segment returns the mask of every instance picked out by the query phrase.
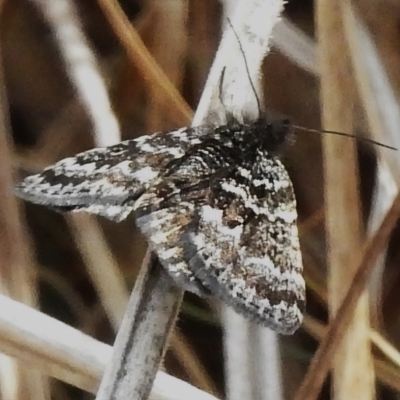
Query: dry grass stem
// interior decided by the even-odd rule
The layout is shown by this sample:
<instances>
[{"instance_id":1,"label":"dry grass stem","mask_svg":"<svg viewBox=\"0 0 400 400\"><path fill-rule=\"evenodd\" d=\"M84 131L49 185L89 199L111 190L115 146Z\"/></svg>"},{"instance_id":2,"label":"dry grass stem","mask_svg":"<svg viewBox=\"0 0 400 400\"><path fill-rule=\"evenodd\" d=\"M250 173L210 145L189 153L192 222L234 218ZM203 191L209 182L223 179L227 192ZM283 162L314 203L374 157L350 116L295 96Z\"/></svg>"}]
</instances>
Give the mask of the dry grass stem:
<instances>
[{"instance_id":1,"label":"dry grass stem","mask_svg":"<svg viewBox=\"0 0 400 400\"><path fill-rule=\"evenodd\" d=\"M99 4L125 49L130 60L138 69L146 81L154 87L158 88L159 95L163 97L175 106L170 109L175 110L177 120L181 125L183 120L185 124L191 119L192 111L173 84L169 80L149 52L136 31L120 7L116 0L98 0Z\"/></svg>"},{"instance_id":2,"label":"dry grass stem","mask_svg":"<svg viewBox=\"0 0 400 400\"><path fill-rule=\"evenodd\" d=\"M282 366L281 351L279 343L279 336L271 330L252 324L250 327L250 336L252 363L253 374L252 379L255 393L254 398L264 400L284 400L284 383L282 380L282 374L281 370Z\"/></svg>"},{"instance_id":3,"label":"dry grass stem","mask_svg":"<svg viewBox=\"0 0 400 400\"><path fill-rule=\"evenodd\" d=\"M98 387L102 375L112 356L112 347L102 343L65 324L4 296L0 295L0 339L2 343L2 350L11 357L16 357L27 365L35 365L36 369L90 392L95 393ZM199 400L216 400L216 398L195 388L188 384L162 372L158 372L150 396L150 400L184 400L188 398Z\"/></svg>"},{"instance_id":4,"label":"dry grass stem","mask_svg":"<svg viewBox=\"0 0 400 400\"><path fill-rule=\"evenodd\" d=\"M330 368L336 349L342 338L342 332L346 328L359 299L365 288L366 283L376 261L389 239L391 233L395 226L400 215L400 192L396 197L375 235L368 240L363 251L347 293L343 300L341 305L338 310L336 316L329 325L328 331L314 356L307 373L295 397L295 400L316 399L323 383Z\"/></svg>"},{"instance_id":5,"label":"dry grass stem","mask_svg":"<svg viewBox=\"0 0 400 400\"><path fill-rule=\"evenodd\" d=\"M370 334L370 338L373 344L392 362L398 367L396 368L400 368L400 353L393 345L380 335L377 331L371 330Z\"/></svg>"},{"instance_id":6,"label":"dry grass stem","mask_svg":"<svg viewBox=\"0 0 400 400\"><path fill-rule=\"evenodd\" d=\"M315 42L307 35L286 18L282 18L280 22L276 24L273 32L272 41L273 46L276 48L296 65L313 75L319 75L319 70L316 59L317 59L316 48Z\"/></svg>"},{"instance_id":7,"label":"dry grass stem","mask_svg":"<svg viewBox=\"0 0 400 400\"><path fill-rule=\"evenodd\" d=\"M221 313L221 318L224 331L224 351L226 384L227 399L232 400L253 399L252 381L252 371L251 367L252 361L250 358L250 348L249 325L247 321L228 307L223 305Z\"/></svg>"},{"instance_id":8,"label":"dry grass stem","mask_svg":"<svg viewBox=\"0 0 400 400\"><path fill-rule=\"evenodd\" d=\"M376 373L377 377L385 386L390 388L397 392L400 391L400 385L398 368L392 366L386 362L382 361L376 358L374 362L374 366Z\"/></svg>"},{"instance_id":9,"label":"dry grass stem","mask_svg":"<svg viewBox=\"0 0 400 400\"><path fill-rule=\"evenodd\" d=\"M114 329L118 331L129 299L129 295L123 277L102 233L100 226L93 217L83 213L72 214L67 216L67 220L70 226L79 250L92 281L97 291L99 298Z\"/></svg>"},{"instance_id":10,"label":"dry grass stem","mask_svg":"<svg viewBox=\"0 0 400 400\"><path fill-rule=\"evenodd\" d=\"M33 250L17 202L10 189L13 184L12 155L11 134L9 128L8 102L6 96L0 46L0 197L2 202L0 216L0 292L34 307L37 306L36 272L33 263ZM24 365L2 354L0 360L0 379L1 397L8 400L16 400L20 398L31 399L48 399L50 395L47 378L42 376L39 371L26 368Z\"/></svg>"},{"instance_id":11,"label":"dry grass stem","mask_svg":"<svg viewBox=\"0 0 400 400\"><path fill-rule=\"evenodd\" d=\"M263 99L261 92L261 66L270 46L269 40L272 34L272 29L279 20L280 14L283 10L283 2L279 0L264 2L260 0L252 1L240 1L233 9L235 10L231 20L232 27L225 22L225 28L220 46L209 74L205 88L193 121L194 126L207 122L214 123L218 121L222 123L226 122L226 112L232 113L235 118L240 121L245 117L254 120L260 116L256 97L251 84L254 85L258 98L262 103ZM225 68L222 91L220 86L221 72ZM238 42L237 35L240 40L241 48ZM249 74L253 82L249 82ZM248 72L246 68L245 59L248 67Z\"/></svg>"},{"instance_id":12,"label":"dry grass stem","mask_svg":"<svg viewBox=\"0 0 400 400\"><path fill-rule=\"evenodd\" d=\"M175 88L181 89L183 81L183 67L187 54L188 31L186 26L188 15L188 0L176 0L172 2L161 2L157 0L150 0L148 6L150 9L148 12L153 15L151 27L152 31L151 38L148 48L158 65ZM171 110L171 105L169 100L164 96L159 96L160 87L156 85L151 85L148 96L149 102L149 108L146 118L146 127L149 132L156 132L165 129L165 123ZM187 124L186 120L182 119L181 124Z\"/></svg>"},{"instance_id":13,"label":"dry grass stem","mask_svg":"<svg viewBox=\"0 0 400 400\"><path fill-rule=\"evenodd\" d=\"M400 121L400 105L371 36L367 29L349 2L345 2L342 11L346 37L349 45L352 64L355 71L356 82L363 106L366 112L367 119L372 135L378 140L384 143L388 143L399 148L400 142L398 132L398 128ZM377 149L380 155L376 178L375 199L372 209L368 228L368 232L374 232L397 192L399 185L400 169L399 158L396 152L388 152ZM382 304L383 280L385 254L382 254L373 273L369 287L372 298L371 317L375 326L382 326L382 322L379 305Z\"/></svg>"},{"instance_id":14,"label":"dry grass stem","mask_svg":"<svg viewBox=\"0 0 400 400\"><path fill-rule=\"evenodd\" d=\"M54 34L63 57L67 72L76 89L77 93L86 109L93 123L95 135L98 137L103 146L114 144L120 140L119 124L115 116L110 103L106 86L97 64L96 58L90 48L84 33L80 24L78 15L75 9L74 3L70 0L55 0L51 1L41 0L33 0L40 9L47 20Z\"/></svg>"},{"instance_id":15,"label":"dry grass stem","mask_svg":"<svg viewBox=\"0 0 400 400\"><path fill-rule=\"evenodd\" d=\"M362 231L358 163L355 142L332 135L325 135L323 139L325 206L325 223L328 247L328 293L330 316L334 317L346 294L354 274L355 262L359 255L356 249L360 249ZM352 132L355 94L343 31L340 1L318 0L316 12L319 51L322 124L324 129L342 132ZM375 398L375 386L369 337L369 309L366 288L364 294L360 297L352 318L348 323L346 330L341 332L342 338L335 350L333 365L333 390L337 399L359 396L365 400Z\"/></svg>"},{"instance_id":16,"label":"dry grass stem","mask_svg":"<svg viewBox=\"0 0 400 400\"><path fill-rule=\"evenodd\" d=\"M370 335L371 340L374 344L389 360L393 361L394 365L386 360L381 360L375 356L373 361L376 374L378 380L394 390L399 391L400 389L400 384L399 359L400 355L396 349L394 349L392 345L383 338L381 336L378 332L371 330ZM327 327L308 315L306 315L304 321L304 327L315 339L320 340L326 335Z\"/></svg>"},{"instance_id":17,"label":"dry grass stem","mask_svg":"<svg viewBox=\"0 0 400 400\"><path fill-rule=\"evenodd\" d=\"M164 352L169 333L173 326L181 301L182 292L172 281L156 259L150 261L146 260L134 288L120 329L115 342L112 361L107 369L96 397L97 400L124 399L128 398L147 399L150 392ZM145 268L148 264L150 268Z\"/></svg>"},{"instance_id":18,"label":"dry grass stem","mask_svg":"<svg viewBox=\"0 0 400 400\"><path fill-rule=\"evenodd\" d=\"M350 50L352 64L355 71L355 77L357 86L366 115L369 127L375 139L388 144L400 149L400 137L398 133L398 128L400 125L400 105L395 91L385 70L385 68L370 34L361 20L356 14L354 9L349 2L345 2L343 9L343 19L347 40ZM383 161L384 159L388 164L395 180L399 185L400 179L400 160L397 153L392 151L386 151L380 148L377 148Z\"/></svg>"}]
</instances>

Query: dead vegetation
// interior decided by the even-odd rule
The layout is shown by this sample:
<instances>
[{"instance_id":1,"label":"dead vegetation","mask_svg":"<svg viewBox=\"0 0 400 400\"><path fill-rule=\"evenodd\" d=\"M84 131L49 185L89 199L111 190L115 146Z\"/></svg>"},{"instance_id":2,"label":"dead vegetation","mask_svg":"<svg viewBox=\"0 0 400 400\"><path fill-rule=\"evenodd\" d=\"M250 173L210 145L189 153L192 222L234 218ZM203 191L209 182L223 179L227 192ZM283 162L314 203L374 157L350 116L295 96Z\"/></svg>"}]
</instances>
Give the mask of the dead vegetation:
<instances>
[{"instance_id":1,"label":"dead vegetation","mask_svg":"<svg viewBox=\"0 0 400 400\"><path fill-rule=\"evenodd\" d=\"M83 215L63 216L45 208L18 202L11 193L12 181L38 171L57 160L98 145L104 145L146 133L189 125L199 100L220 39L222 17L229 14L230 1L204 0L123 0L119 9L115 0L82 1L2 0L0 4L1 55L0 164L0 276L1 293L42 311L105 343L112 344L146 252L146 243L136 230L132 219L118 225ZM165 371L221 399L227 391L230 399L305 399L328 398L396 399L400 394L399 313L400 308L398 254L397 205L387 214L396 198L400 176L399 153L337 137L298 133L295 144L285 151L284 160L295 186L298 204L300 234L308 293L307 314L303 326L295 336L279 338L279 359L275 337L266 339L265 331L233 321L234 315L186 293L164 362ZM363 2L320 0L313 5L310 1L292 0L286 5L285 22L274 31L273 48L263 64L263 84L266 106L302 126L352 132L400 148L399 70L399 3L390 0ZM2 399L53 399L92 398L104 368L110 358L110 349L98 343L80 342L81 360L71 348L61 345L63 334L76 334L40 319L47 333L39 347L11 327L14 317L1 318L0 350L18 358L0 357L0 390ZM327 329L328 311L339 315L317 357L313 357ZM228 359L232 346L244 350L229 364L224 362L224 348ZM84 390L80 391L48 376L53 376ZM232 330L243 335L229 342ZM325 379L331 365L335 368L330 380ZM315 365L303 380L312 358ZM360 279L351 283L358 266ZM100 359L90 362L90 357L97 353ZM385 228L378 229L387 215ZM54 342L48 328L56 333ZM262 356L273 362L265 365Z\"/></svg>"}]
</instances>

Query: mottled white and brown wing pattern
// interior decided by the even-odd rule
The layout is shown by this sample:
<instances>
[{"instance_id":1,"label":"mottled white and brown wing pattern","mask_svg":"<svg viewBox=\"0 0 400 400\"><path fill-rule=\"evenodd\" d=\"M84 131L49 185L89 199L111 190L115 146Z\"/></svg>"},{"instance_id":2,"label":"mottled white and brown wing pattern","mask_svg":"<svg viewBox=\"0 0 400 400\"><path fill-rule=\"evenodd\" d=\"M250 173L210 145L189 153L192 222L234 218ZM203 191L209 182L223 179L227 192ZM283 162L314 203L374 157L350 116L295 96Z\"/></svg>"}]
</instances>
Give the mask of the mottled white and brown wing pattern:
<instances>
[{"instance_id":1,"label":"mottled white and brown wing pattern","mask_svg":"<svg viewBox=\"0 0 400 400\"><path fill-rule=\"evenodd\" d=\"M95 149L61 161L38 175L28 178L17 187L17 194L28 200L62 210L91 212L119 222L134 211L137 224L146 236L151 247L171 276L182 287L200 294L214 295L224 301L239 313L261 324L284 334L293 333L300 325L305 304L305 286L302 274L302 263L298 237L296 203L291 182L286 170L276 155L288 132L288 125L270 125L261 120L249 125L235 124L210 128L187 128L165 134L155 134L102 149Z\"/></svg>"},{"instance_id":2,"label":"mottled white and brown wing pattern","mask_svg":"<svg viewBox=\"0 0 400 400\"><path fill-rule=\"evenodd\" d=\"M143 136L133 140L128 140L115 145L103 148L96 148L62 160L46 169L42 173L28 177L15 188L17 195L25 200L44 205L50 206L61 211L85 211L102 216L118 222L124 219L132 212L133 206L138 197L156 180L169 162L176 158L182 157L189 148L201 141L201 137L210 133L210 128L202 127L200 128L184 128L174 131Z\"/></svg>"},{"instance_id":3,"label":"mottled white and brown wing pattern","mask_svg":"<svg viewBox=\"0 0 400 400\"><path fill-rule=\"evenodd\" d=\"M302 262L298 236L296 205L291 182L283 166L278 159L266 155L258 156L253 165L232 170L230 176L212 183L208 202L197 209L198 213L195 223L185 233L185 248L189 267L196 277L216 296L228 303L238 312L278 332L288 334L292 333L301 325L305 302L305 284L302 274Z\"/></svg>"}]
</instances>

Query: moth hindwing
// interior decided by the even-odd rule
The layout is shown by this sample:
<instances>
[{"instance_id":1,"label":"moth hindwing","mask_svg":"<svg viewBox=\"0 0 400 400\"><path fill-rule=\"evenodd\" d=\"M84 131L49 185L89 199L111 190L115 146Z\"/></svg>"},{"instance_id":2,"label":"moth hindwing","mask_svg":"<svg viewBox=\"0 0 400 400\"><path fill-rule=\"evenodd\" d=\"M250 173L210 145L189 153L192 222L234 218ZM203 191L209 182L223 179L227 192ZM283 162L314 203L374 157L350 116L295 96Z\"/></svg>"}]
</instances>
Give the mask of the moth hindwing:
<instances>
[{"instance_id":1,"label":"moth hindwing","mask_svg":"<svg viewBox=\"0 0 400 400\"><path fill-rule=\"evenodd\" d=\"M305 286L302 274L302 263L298 237L296 203L291 182L286 170L276 155L288 132L288 124L267 124L261 120L251 124L233 124L216 127L184 128L166 133L142 137L105 148L91 150L61 161L39 174L27 178L16 187L17 194L24 199L61 210L90 212L119 222L134 212L137 224L146 236L150 245L175 281L186 289L201 294L211 294L223 300L241 314L280 333L291 334L300 326L305 303Z\"/></svg>"}]
</instances>

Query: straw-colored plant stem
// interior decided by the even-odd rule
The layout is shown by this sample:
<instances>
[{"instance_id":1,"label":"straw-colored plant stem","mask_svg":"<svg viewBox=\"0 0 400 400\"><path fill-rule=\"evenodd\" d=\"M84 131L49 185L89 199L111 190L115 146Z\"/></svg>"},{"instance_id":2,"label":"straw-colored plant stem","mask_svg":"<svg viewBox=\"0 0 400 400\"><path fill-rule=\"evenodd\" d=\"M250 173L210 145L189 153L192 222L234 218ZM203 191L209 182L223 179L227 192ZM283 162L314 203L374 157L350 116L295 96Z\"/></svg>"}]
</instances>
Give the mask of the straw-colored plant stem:
<instances>
[{"instance_id":1,"label":"straw-colored plant stem","mask_svg":"<svg viewBox=\"0 0 400 400\"><path fill-rule=\"evenodd\" d=\"M6 95L1 62L1 48L0 51L0 197L1 201L0 218L0 292L33 307L37 307L36 278L36 272L33 266L33 250L24 225L21 219L21 214L17 202L10 189L13 183L12 159L11 155L12 147L10 141L11 137L9 129L8 106ZM20 399L35 400L49 399L50 395L47 378L43 377L38 370L34 370L3 354L0 354L0 386L1 398L5 400L16 400Z\"/></svg>"},{"instance_id":2,"label":"straw-colored plant stem","mask_svg":"<svg viewBox=\"0 0 400 400\"><path fill-rule=\"evenodd\" d=\"M369 239L365 245L349 288L334 318L330 323L327 331L316 353L313 358L308 371L295 397L296 400L315 399L317 398L332 363L336 349L342 338L342 332L347 328L359 299L363 292L369 276L374 267L379 256L384 249L392 232L395 227L400 216L400 193L398 193L374 236Z\"/></svg>"},{"instance_id":3,"label":"straw-colored plant stem","mask_svg":"<svg viewBox=\"0 0 400 400\"><path fill-rule=\"evenodd\" d=\"M328 263L328 290L330 314L335 315L349 287L360 250L362 229L356 147L356 142L326 134L323 140L325 183L325 205ZM320 79L322 119L323 128L350 133L353 129L353 119L355 94L353 81L349 64L348 51L343 33L343 26L341 18L341 0L318 0L316 13L321 75ZM366 291L360 298L346 332L342 332L343 338L336 350L333 368L333 395L335 399L342 400L351 398L374 399L374 377L369 338L368 297Z\"/></svg>"},{"instance_id":4,"label":"straw-colored plant stem","mask_svg":"<svg viewBox=\"0 0 400 400\"><path fill-rule=\"evenodd\" d=\"M379 56L377 45L360 17L350 3L345 3L342 11L346 37L349 44L352 63L355 73L357 87L372 136L383 142L390 143L399 149L400 143L400 137L398 131L400 124L400 106L396 89L396 82L392 82L385 68L385 60ZM374 232L394 197L400 185L400 159L397 152L388 152L378 148L377 152L379 156L376 177L376 185L373 204L368 227L369 232ZM382 253L378 265L369 283L371 306L371 322L377 327L382 327L382 299L386 253ZM392 46L388 46L389 52Z\"/></svg>"},{"instance_id":5,"label":"straw-colored plant stem","mask_svg":"<svg viewBox=\"0 0 400 400\"><path fill-rule=\"evenodd\" d=\"M0 294L0 334L2 351L10 356L19 358L25 365L32 366L50 376L55 377L74 386L95 394L106 367L110 362L113 351L112 347L98 341L76 329L33 309ZM158 371L149 400L185 400L189 399L198 400L216 400L216 398L186 383L163 372Z\"/></svg>"},{"instance_id":6,"label":"straw-colored plant stem","mask_svg":"<svg viewBox=\"0 0 400 400\"><path fill-rule=\"evenodd\" d=\"M140 38L137 32L131 24L129 20L124 13L116 0L98 0L99 4L125 49L128 57L132 64L136 66L145 80L154 87L158 87L159 95L171 102L175 106L170 110L175 110L176 119L180 122L183 120L189 121L192 113L189 107L175 87L166 77L164 73L150 54Z\"/></svg>"},{"instance_id":7,"label":"straw-colored plant stem","mask_svg":"<svg viewBox=\"0 0 400 400\"><path fill-rule=\"evenodd\" d=\"M45 0L33 0L51 28L63 60L67 75L74 86L78 96L81 100L82 104L91 120L96 138L104 145L110 145L120 140L120 134L119 125L111 106L104 80L96 61L96 57L91 48L81 25L75 5L71 0L54 0L50 2Z\"/></svg>"},{"instance_id":8,"label":"straw-colored plant stem","mask_svg":"<svg viewBox=\"0 0 400 400\"><path fill-rule=\"evenodd\" d=\"M183 292L176 286L156 259L148 254L151 260L145 260L129 301L128 306L114 345L112 361L108 366L102 380L96 399L107 400L120 400L128 398L141 399L147 399L149 395L158 369L166 347L168 337L173 327L180 305Z\"/></svg>"},{"instance_id":9,"label":"straw-colored plant stem","mask_svg":"<svg viewBox=\"0 0 400 400\"><path fill-rule=\"evenodd\" d=\"M151 15L151 24L150 43L146 43L149 50L157 63L174 86L179 90L182 86L184 70L183 66L187 55L187 49L188 33L187 29L188 7L189 7L188 0L181 0L170 2L161 2L157 0L150 0L147 6ZM155 132L166 129L165 124L172 109L177 108L164 96L160 95L160 89L158 85L150 84L147 97L149 101L148 110L146 114L146 132ZM180 119L179 124L184 125L189 124L185 117ZM157 29L153 29L156 25Z\"/></svg>"},{"instance_id":10,"label":"straw-colored plant stem","mask_svg":"<svg viewBox=\"0 0 400 400\"><path fill-rule=\"evenodd\" d=\"M370 340L382 354L383 354L392 362L387 362L382 360L377 357L374 358L374 367L377 378L383 383L395 391L400 391L400 383L398 377L398 370L400 366L400 354L397 349L381 336L378 332L371 330L370 335ZM304 320L303 326L316 340L321 340L326 332L326 327L322 324L310 316L307 315Z\"/></svg>"}]
</instances>

